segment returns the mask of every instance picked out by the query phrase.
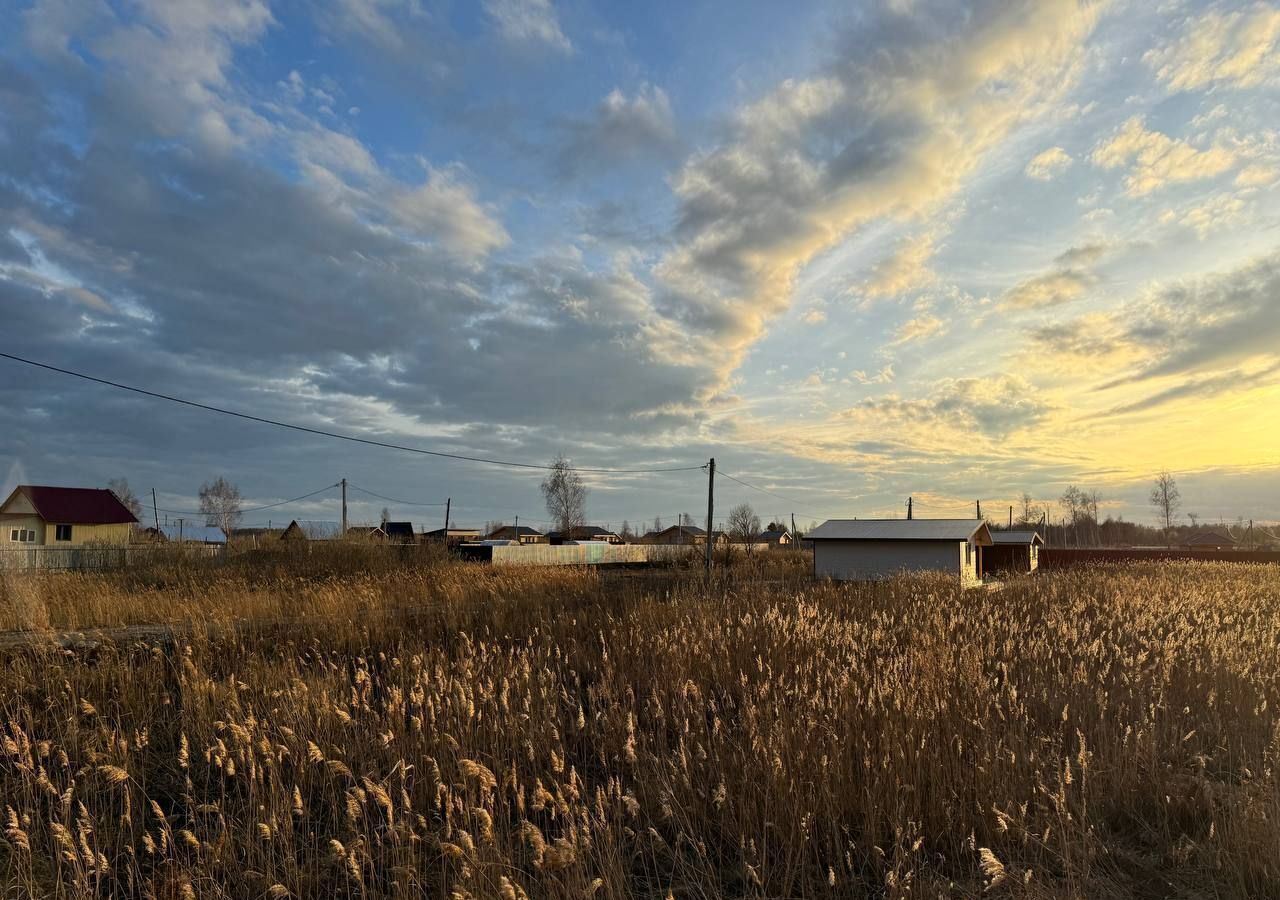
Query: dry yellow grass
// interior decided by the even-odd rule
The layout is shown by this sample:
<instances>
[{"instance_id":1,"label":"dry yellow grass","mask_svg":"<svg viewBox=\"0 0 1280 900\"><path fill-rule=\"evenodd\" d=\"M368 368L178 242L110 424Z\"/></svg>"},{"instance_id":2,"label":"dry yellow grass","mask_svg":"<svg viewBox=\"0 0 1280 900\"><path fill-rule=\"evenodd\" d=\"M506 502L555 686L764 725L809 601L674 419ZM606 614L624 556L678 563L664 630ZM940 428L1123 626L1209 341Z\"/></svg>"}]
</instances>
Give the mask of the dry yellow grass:
<instances>
[{"instance_id":1,"label":"dry yellow grass","mask_svg":"<svg viewBox=\"0 0 1280 900\"><path fill-rule=\"evenodd\" d=\"M914 578L869 588L812 584L784 572L703 582L690 572L614 579L576 571L501 572L429 559L402 566L312 562L255 573L239 566L7 582L0 615L60 626L160 619L241 626L183 630L173 642L149 636L70 651L51 646L6 650L0 678L0 897L820 897L824 896L1241 897L1280 896L1280 799L1274 766L1280 744L1280 571L1274 568L1184 564L1082 572L1023 581L1002 592L961 594L945 582Z\"/></svg>"}]
</instances>

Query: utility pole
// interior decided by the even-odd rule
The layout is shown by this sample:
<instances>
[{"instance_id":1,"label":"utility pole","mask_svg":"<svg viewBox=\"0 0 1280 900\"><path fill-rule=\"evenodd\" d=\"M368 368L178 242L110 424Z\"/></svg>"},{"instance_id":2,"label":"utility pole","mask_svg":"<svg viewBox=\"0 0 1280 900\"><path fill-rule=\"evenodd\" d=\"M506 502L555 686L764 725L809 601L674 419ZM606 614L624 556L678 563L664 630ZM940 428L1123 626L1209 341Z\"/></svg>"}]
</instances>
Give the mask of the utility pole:
<instances>
[{"instance_id":1,"label":"utility pole","mask_svg":"<svg viewBox=\"0 0 1280 900\"><path fill-rule=\"evenodd\" d=\"M975 501L976 505L976 518L982 519L981 506L981 500Z\"/></svg>"},{"instance_id":2,"label":"utility pole","mask_svg":"<svg viewBox=\"0 0 1280 900\"><path fill-rule=\"evenodd\" d=\"M799 550L800 546L795 521L794 512L791 515L791 523L792 527L791 536L793 549Z\"/></svg>"},{"instance_id":3,"label":"utility pole","mask_svg":"<svg viewBox=\"0 0 1280 900\"><path fill-rule=\"evenodd\" d=\"M445 541L447 544L450 519L451 503L451 498L447 498L446 503L445 530Z\"/></svg>"},{"instance_id":4,"label":"utility pole","mask_svg":"<svg viewBox=\"0 0 1280 900\"><path fill-rule=\"evenodd\" d=\"M907 504L907 519L912 521L913 517L913 498L909 496Z\"/></svg>"},{"instance_id":5,"label":"utility pole","mask_svg":"<svg viewBox=\"0 0 1280 900\"><path fill-rule=\"evenodd\" d=\"M347 532L348 526L347 495L347 479L344 477L341 481L341 501L342 505L341 512L341 536L345 538Z\"/></svg>"},{"instance_id":6,"label":"utility pole","mask_svg":"<svg viewBox=\"0 0 1280 900\"><path fill-rule=\"evenodd\" d=\"M519 518L518 514L514 516L513 536L517 543L520 543L519 524Z\"/></svg>"},{"instance_id":7,"label":"utility pole","mask_svg":"<svg viewBox=\"0 0 1280 900\"><path fill-rule=\"evenodd\" d=\"M714 494L715 460L713 456L709 461L708 503L707 514L706 541L705 567L709 574L712 566L713 534Z\"/></svg>"},{"instance_id":8,"label":"utility pole","mask_svg":"<svg viewBox=\"0 0 1280 900\"><path fill-rule=\"evenodd\" d=\"M183 527L185 520L184 518L179 518L175 520L178 522L179 536L179 542L180 546L183 542Z\"/></svg>"},{"instance_id":9,"label":"utility pole","mask_svg":"<svg viewBox=\"0 0 1280 900\"><path fill-rule=\"evenodd\" d=\"M1011 530L1012 528L1013 506L1011 504L1009 508L1008 528Z\"/></svg>"},{"instance_id":10,"label":"utility pole","mask_svg":"<svg viewBox=\"0 0 1280 900\"><path fill-rule=\"evenodd\" d=\"M152 488L153 506L153 514L155 518L155 526L158 532L159 531L160 525L156 497L156 492L154 488Z\"/></svg>"}]
</instances>

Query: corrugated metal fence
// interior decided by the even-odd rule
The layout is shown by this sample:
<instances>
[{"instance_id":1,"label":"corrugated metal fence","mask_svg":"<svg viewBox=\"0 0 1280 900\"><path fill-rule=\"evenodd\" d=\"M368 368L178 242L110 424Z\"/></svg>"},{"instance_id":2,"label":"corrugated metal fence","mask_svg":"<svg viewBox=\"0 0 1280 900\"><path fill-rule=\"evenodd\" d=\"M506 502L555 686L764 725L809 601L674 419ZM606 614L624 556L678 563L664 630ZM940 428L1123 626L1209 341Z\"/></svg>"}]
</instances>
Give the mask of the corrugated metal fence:
<instances>
[{"instance_id":1,"label":"corrugated metal fence","mask_svg":"<svg viewBox=\"0 0 1280 900\"><path fill-rule=\"evenodd\" d=\"M185 544L180 547L164 545L58 547L35 547L15 549L0 549L0 571L50 571L95 570L121 568L153 557L158 554L172 555L177 554L198 558L216 558L225 550L224 545Z\"/></svg>"},{"instance_id":2,"label":"corrugated metal fence","mask_svg":"<svg viewBox=\"0 0 1280 900\"><path fill-rule=\"evenodd\" d=\"M1042 569L1057 569L1107 562L1175 560L1264 563L1280 564L1280 552L1267 551L1201 550L1188 550L1173 548L1138 549L1134 548L1042 548L1039 553L1039 564Z\"/></svg>"}]
</instances>

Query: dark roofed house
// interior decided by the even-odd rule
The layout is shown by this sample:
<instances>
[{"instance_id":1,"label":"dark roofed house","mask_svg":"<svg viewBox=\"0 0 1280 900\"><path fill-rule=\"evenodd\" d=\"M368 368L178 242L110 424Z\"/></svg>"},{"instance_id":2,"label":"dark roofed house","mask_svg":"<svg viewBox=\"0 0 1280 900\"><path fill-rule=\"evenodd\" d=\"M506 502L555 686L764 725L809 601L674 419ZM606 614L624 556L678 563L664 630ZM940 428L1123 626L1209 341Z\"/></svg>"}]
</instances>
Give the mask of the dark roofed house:
<instances>
[{"instance_id":1,"label":"dark roofed house","mask_svg":"<svg viewBox=\"0 0 1280 900\"><path fill-rule=\"evenodd\" d=\"M502 526L485 536L485 540L514 540L522 544L540 544L549 543L546 535L539 531L530 527L523 526Z\"/></svg>"},{"instance_id":2,"label":"dark roofed house","mask_svg":"<svg viewBox=\"0 0 1280 900\"><path fill-rule=\"evenodd\" d=\"M387 534L382 526L359 525L361 526L349 526L346 533L347 538L353 540L366 540L381 541L387 539Z\"/></svg>"},{"instance_id":3,"label":"dark roofed house","mask_svg":"<svg viewBox=\"0 0 1280 900\"><path fill-rule=\"evenodd\" d=\"M394 542L407 543L415 543L416 539L412 523L408 521L383 522L382 527L388 539Z\"/></svg>"},{"instance_id":4,"label":"dark roofed house","mask_svg":"<svg viewBox=\"0 0 1280 900\"><path fill-rule=\"evenodd\" d=\"M583 525L571 531L567 536L555 531L547 531L547 542L551 544L562 544L572 540L597 540L606 544L620 544L625 543L617 534L597 525Z\"/></svg>"},{"instance_id":5,"label":"dark roofed house","mask_svg":"<svg viewBox=\"0 0 1280 900\"><path fill-rule=\"evenodd\" d=\"M641 539L642 543L665 545L706 545L706 530L693 525L673 525L659 532L650 532ZM715 532L714 543L719 545L728 543L728 536L722 532Z\"/></svg>"},{"instance_id":6,"label":"dark roofed house","mask_svg":"<svg viewBox=\"0 0 1280 900\"><path fill-rule=\"evenodd\" d=\"M760 533L757 539L758 542L767 543L772 547L789 547L792 543L792 538L789 530L785 528L768 528Z\"/></svg>"},{"instance_id":7,"label":"dark roofed house","mask_svg":"<svg viewBox=\"0 0 1280 900\"><path fill-rule=\"evenodd\" d=\"M421 536L424 543L444 543L449 547L456 546L462 543L478 541L481 537L481 529L451 527L447 529L441 528L426 532Z\"/></svg>"},{"instance_id":8,"label":"dark roofed house","mask_svg":"<svg viewBox=\"0 0 1280 900\"><path fill-rule=\"evenodd\" d=\"M1221 531L1209 529L1201 531L1189 538L1184 545L1185 549L1202 550L1232 550L1237 548L1237 541L1229 535Z\"/></svg>"},{"instance_id":9,"label":"dark roofed house","mask_svg":"<svg viewBox=\"0 0 1280 900\"><path fill-rule=\"evenodd\" d=\"M112 491L106 489L19 485L0 506L0 544L35 546L72 546L90 544L128 544L137 519Z\"/></svg>"}]
</instances>

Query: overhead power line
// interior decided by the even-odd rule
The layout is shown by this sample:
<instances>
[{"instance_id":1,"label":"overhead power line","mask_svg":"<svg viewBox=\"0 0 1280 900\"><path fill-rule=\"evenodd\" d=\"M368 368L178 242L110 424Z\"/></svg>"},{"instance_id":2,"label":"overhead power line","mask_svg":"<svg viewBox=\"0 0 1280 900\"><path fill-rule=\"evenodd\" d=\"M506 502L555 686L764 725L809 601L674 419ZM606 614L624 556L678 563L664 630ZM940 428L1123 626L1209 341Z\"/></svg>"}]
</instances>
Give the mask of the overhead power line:
<instances>
[{"instance_id":1,"label":"overhead power line","mask_svg":"<svg viewBox=\"0 0 1280 900\"><path fill-rule=\"evenodd\" d=\"M727 473L718 468L716 473L738 484L748 488L774 497L787 502L797 507L804 506L805 504L770 490L758 486L745 481ZM809 516L823 515L799 508L796 508L791 511L797 514Z\"/></svg>"},{"instance_id":2,"label":"overhead power line","mask_svg":"<svg viewBox=\"0 0 1280 900\"><path fill-rule=\"evenodd\" d=\"M541 470L549 470L555 467L548 465L471 456L402 445L290 423L210 405L97 377L6 353L0 352L1 358L118 389L207 411L305 433L356 443L430 456L506 467ZM578 472L600 474L652 474L704 470L705 465L646 468L603 468L575 467Z\"/></svg>"},{"instance_id":3,"label":"overhead power line","mask_svg":"<svg viewBox=\"0 0 1280 900\"><path fill-rule=\"evenodd\" d=\"M447 504L443 502L418 502L393 498L359 487L348 481L348 488L367 495L389 502L407 506L442 507Z\"/></svg>"},{"instance_id":4,"label":"overhead power line","mask_svg":"<svg viewBox=\"0 0 1280 900\"><path fill-rule=\"evenodd\" d=\"M317 495L333 489L339 487L338 482L304 495L270 504L253 507L241 508L239 512L244 513L253 512L275 508L308 499ZM159 511L174 514L199 516L208 514L200 511L179 510L158 508Z\"/></svg>"}]
</instances>

